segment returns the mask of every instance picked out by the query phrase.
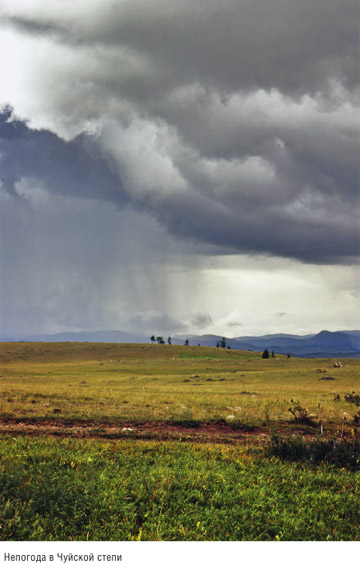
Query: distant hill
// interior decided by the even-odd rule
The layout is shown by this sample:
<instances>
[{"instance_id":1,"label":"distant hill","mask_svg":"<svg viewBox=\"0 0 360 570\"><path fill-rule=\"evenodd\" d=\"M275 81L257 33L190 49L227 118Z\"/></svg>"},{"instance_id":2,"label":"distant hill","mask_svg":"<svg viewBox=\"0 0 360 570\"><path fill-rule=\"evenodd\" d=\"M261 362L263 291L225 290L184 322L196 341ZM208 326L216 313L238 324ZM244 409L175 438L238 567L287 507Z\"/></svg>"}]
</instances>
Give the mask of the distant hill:
<instances>
[{"instance_id":1,"label":"distant hill","mask_svg":"<svg viewBox=\"0 0 360 570\"><path fill-rule=\"evenodd\" d=\"M245 336L247 337L226 338L226 342L232 349L243 350L262 351L266 348L270 351L280 354L290 354L294 356L307 357L360 357L360 331L340 331L336 332L322 331L319 334L299 336L301 335L274 334L255 337ZM197 344L209 346L215 346L223 337L217 336L209 340L207 336L198 336L189 338L191 344Z\"/></svg>"},{"instance_id":2,"label":"distant hill","mask_svg":"<svg viewBox=\"0 0 360 570\"><path fill-rule=\"evenodd\" d=\"M289 354L301 357L360 357L360 330L331 332L324 330L319 333L310 335L274 334L259 336L249 336L230 338L226 338L226 345L236 350L248 350L262 352L265 348L278 354ZM63 333L48 335L25 335L21 337L0 338L1 342L18 342L22 341L35 342L95 342L118 343L148 343L150 340L149 336L132 334L124 331L112 330L108 331L87 331ZM188 337L190 345L197 345L214 347L222 340L223 336L213 335L190 336L190 334L172 338L173 344L184 344L184 339Z\"/></svg>"},{"instance_id":3,"label":"distant hill","mask_svg":"<svg viewBox=\"0 0 360 570\"><path fill-rule=\"evenodd\" d=\"M90 331L68 332L46 335L48 334L36 335L24 335L20 337L0 338L1 342L18 342L22 341L35 342L94 342L117 343L144 343L149 342L149 337L138 335L116 330L110 330L106 331Z\"/></svg>"}]
</instances>

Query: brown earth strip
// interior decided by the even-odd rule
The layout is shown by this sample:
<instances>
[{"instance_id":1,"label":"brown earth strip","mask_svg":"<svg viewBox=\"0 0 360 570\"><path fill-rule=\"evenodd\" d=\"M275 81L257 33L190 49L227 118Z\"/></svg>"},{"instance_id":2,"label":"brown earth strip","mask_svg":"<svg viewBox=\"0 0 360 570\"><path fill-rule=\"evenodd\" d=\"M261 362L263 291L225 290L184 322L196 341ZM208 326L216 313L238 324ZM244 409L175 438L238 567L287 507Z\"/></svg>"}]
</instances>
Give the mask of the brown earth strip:
<instances>
[{"instance_id":1,"label":"brown earth strip","mask_svg":"<svg viewBox=\"0 0 360 570\"><path fill-rule=\"evenodd\" d=\"M107 439L115 440L126 439L165 441L187 441L211 443L243 444L250 441L253 443L266 441L270 436L269 430L265 427L257 428L246 427L219 421L208 422L204 423L182 424L174 422L155 421L141 422L119 422L107 423L76 420L61 420L39 419L35 421L31 419L10 419L0 419L0 435L25 436L46 436L76 438L82 439L86 438Z\"/></svg>"},{"instance_id":2,"label":"brown earth strip","mask_svg":"<svg viewBox=\"0 0 360 570\"><path fill-rule=\"evenodd\" d=\"M8 419L0 421L0 434L6 435L51 436L78 438L121 439L135 439L165 441L169 440L182 441L192 441L220 443L242 443L249 438L254 439L263 439L268 437L269 433L263 429L247 429L222 422L212 422L195 425L181 425L169 422L128 422L108 423L61 420L56 421L43 419L31 420Z\"/></svg>"}]
</instances>

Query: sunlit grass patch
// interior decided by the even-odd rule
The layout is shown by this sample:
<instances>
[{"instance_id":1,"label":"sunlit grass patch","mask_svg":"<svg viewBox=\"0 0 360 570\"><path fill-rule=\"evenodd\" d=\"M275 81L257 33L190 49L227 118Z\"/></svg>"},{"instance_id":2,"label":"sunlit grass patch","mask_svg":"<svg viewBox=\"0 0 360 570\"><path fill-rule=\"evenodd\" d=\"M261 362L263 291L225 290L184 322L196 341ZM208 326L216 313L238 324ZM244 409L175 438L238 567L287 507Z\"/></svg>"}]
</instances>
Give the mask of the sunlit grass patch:
<instances>
[{"instance_id":1,"label":"sunlit grass patch","mask_svg":"<svg viewBox=\"0 0 360 570\"><path fill-rule=\"evenodd\" d=\"M0 540L301 540L357 540L359 536L358 515L360 506L359 475L345 469L337 469L325 464L317 466L284 462L277 458L267 458L260 448L184 444L131 442L112 443L43 438L4 438L0 443L1 456L0 475L1 495L0 504Z\"/></svg>"},{"instance_id":2,"label":"sunlit grass patch","mask_svg":"<svg viewBox=\"0 0 360 570\"><path fill-rule=\"evenodd\" d=\"M311 414L317 418L320 402L322 422L329 429L341 427L345 415L347 425L351 426L358 409L356 401L346 401L344 396L358 390L359 364L358 360L345 360L343 368L333 369L332 359L302 359L279 357L263 360L259 354L232 350L198 347L88 343L2 343L1 399L0 410L3 417L18 418L92 419L102 421L170 420L190 413L193 421L209 421L221 419L252 425L272 425L291 421L289 410L291 399L296 400ZM333 380L321 380L324 374ZM329 371L320 374L319 369Z\"/></svg>"}]
</instances>

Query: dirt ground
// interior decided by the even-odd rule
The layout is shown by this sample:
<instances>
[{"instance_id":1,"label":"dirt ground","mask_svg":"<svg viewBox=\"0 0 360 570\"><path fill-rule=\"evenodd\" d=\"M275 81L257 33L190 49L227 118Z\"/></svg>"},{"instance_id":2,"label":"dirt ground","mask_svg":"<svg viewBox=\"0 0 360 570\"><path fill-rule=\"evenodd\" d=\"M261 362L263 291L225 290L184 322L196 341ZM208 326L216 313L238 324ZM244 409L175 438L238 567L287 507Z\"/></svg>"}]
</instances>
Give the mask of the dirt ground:
<instances>
[{"instance_id":1,"label":"dirt ground","mask_svg":"<svg viewBox=\"0 0 360 570\"><path fill-rule=\"evenodd\" d=\"M175 422L117 422L109 423L63 420L49 420L43 419L33 420L7 419L0 421L0 434L16 436L24 435L29 436L46 436L76 438L90 438L115 440L128 439L162 441L192 441L192 442L237 444L266 442L270 436L270 432L267 427L255 428L247 428L222 421L216 421L191 425L179 424ZM297 428L295 433L303 435L310 435L307 430ZM279 431L288 434L293 431L290 426Z\"/></svg>"}]
</instances>

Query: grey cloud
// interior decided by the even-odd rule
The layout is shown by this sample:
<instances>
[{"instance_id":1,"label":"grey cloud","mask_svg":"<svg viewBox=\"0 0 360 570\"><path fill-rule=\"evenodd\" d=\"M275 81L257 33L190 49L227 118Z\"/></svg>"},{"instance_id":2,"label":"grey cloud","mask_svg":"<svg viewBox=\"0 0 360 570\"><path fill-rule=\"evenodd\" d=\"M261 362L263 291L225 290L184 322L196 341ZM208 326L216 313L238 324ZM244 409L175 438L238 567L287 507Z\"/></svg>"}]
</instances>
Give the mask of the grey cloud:
<instances>
[{"instance_id":1,"label":"grey cloud","mask_svg":"<svg viewBox=\"0 0 360 570\"><path fill-rule=\"evenodd\" d=\"M129 46L136 51L148 54L161 72L176 81L189 82L197 81L227 91L262 88L270 89L276 86L282 90L299 93L327 88L329 78L336 78L351 88L357 81L358 3L354 0L333 1L315 0L308 4L294 0L254 0L250 3L234 0L218 3L165 0L146 2L114 4L110 2L90 3L87 12L81 13L82 21L80 26L76 9L72 15L59 9L35 11L22 16L10 10L9 20L26 30L43 29L62 31L63 42Z\"/></svg>"},{"instance_id":2,"label":"grey cloud","mask_svg":"<svg viewBox=\"0 0 360 570\"><path fill-rule=\"evenodd\" d=\"M183 330L180 320L162 317L167 311L174 308L173 294L168 284L173 271L172 263L180 264L182 257L177 245L149 216L137 214L131 210L117 208L110 202L103 202L96 199L59 195L48 192L45 186L38 187L34 179L21 178L12 194L0 188L1 241L1 329L9 335L14 333L49 332L84 329L126 329L135 312L144 318L135 320L139 327L138 332L143 332L145 323L150 327L159 325L159 335L169 326L169 333ZM189 286L184 283L184 297L188 296ZM181 293L175 297L178 303L182 298ZM153 310L149 317L149 306ZM190 267L195 261L189 260Z\"/></svg>"},{"instance_id":3,"label":"grey cloud","mask_svg":"<svg viewBox=\"0 0 360 570\"><path fill-rule=\"evenodd\" d=\"M25 9L22 14L9 2L8 23L22 37L43 38L51 49L40 70L35 59L29 84L34 91L14 109L67 139L82 133L75 141L66 143L45 130L26 133L6 142L4 179L8 188L19 177L35 177L60 194L68 193L111 201L118 206L128 202L135 210L148 212L175 237L214 246L227 253L264 253L318 263L352 262L358 254L358 227L357 216L359 175L357 126L354 119L357 108L357 4L354 0L302 3L297 0L255 0L249 4L232 0L217 4L155 0L137 3L90 2L85 12L76 3L61 10L51 2L41 9ZM30 101L38 97L42 105Z\"/></svg>"},{"instance_id":4,"label":"grey cloud","mask_svg":"<svg viewBox=\"0 0 360 570\"><path fill-rule=\"evenodd\" d=\"M62 35L65 33L65 29L62 27L54 23L49 23L38 21L32 18L27 18L19 16L10 16L3 18L3 19L16 28L28 34L36 36L41 35L52 36L60 40Z\"/></svg>"},{"instance_id":5,"label":"grey cloud","mask_svg":"<svg viewBox=\"0 0 360 570\"><path fill-rule=\"evenodd\" d=\"M129 329L133 328L137 331L144 331L144 333L153 334L156 336L162 336L186 331L186 325L165 314L146 314L144 315L137 315L131 318L126 325Z\"/></svg>"},{"instance_id":6,"label":"grey cloud","mask_svg":"<svg viewBox=\"0 0 360 570\"><path fill-rule=\"evenodd\" d=\"M197 204L188 204L178 203L176 208L172 211L167 210L167 225L172 233L179 236L188 236L229 248L234 252L267 252L281 256L315 262L340 262L346 259L350 261L357 259L359 251L357 226L353 223L350 228L344 223L324 219L316 220L307 220L303 213L286 216L282 216L281 212L277 213L258 210L250 213L241 211L235 212L230 208L226 209L220 205L208 205L206 211L201 203ZM191 210L191 216L186 214Z\"/></svg>"},{"instance_id":7,"label":"grey cloud","mask_svg":"<svg viewBox=\"0 0 360 570\"><path fill-rule=\"evenodd\" d=\"M351 206L352 197L345 201L336 190L336 184L322 172L325 190L314 187L302 188L300 173L295 176L292 165L289 174L284 167L282 174L270 175L274 163L245 159L237 164L230 161L207 162L183 148L172 147L169 153L159 153L156 147L149 149L146 139L143 150L137 151L138 139L134 143L137 152L131 157L132 147L125 148L125 158L120 160L117 153L113 159L120 164L117 177L111 169L112 158L93 159L84 149L84 145L93 154L99 142L79 140L66 143L53 134L45 131L32 131L18 121L3 124L2 138L4 145L1 176L5 189L13 191L15 183L23 179L34 180L53 193L108 201L120 206L130 202L136 209L148 211L177 238L213 245L229 252L273 253L277 255L319 262L350 260L358 255L357 220ZM121 131L119 142L111 141L110 149L125 145L126 131ZM317 180L314 174L308 181ZM142 137L142 129L135 136ZM165 142L170 139L165 131Z\"/></svg>"},{"instance_id":8,"label":"grey cloud","mask_svg":"<svg viewBox=\"0 0 360 570\"><path fill-rule=\"evenodd\" d=\"M191 324L193 327L204 328L213 324L213 322L211 316L209 315L199 313L195 315L194 316L191 321Z\"/></svg>"},{"instance_id":9,"label":"grey cloud","mask_svg":"<svg viewBox=\"0 0 360 570\"><path fill-rule=\"evenodd\" d=\"M107 164L101 157L92 156L85 150L86 142L81 137L76 140L65 142L53 133L45 130L34 131L21 121L13 120L9 109L4 109L0 116L0 140L2 144L2 149L0 157L1 165L0 177L5 189L13 193L15 182L24 177L33 178L44 183L49 191L61 195L79 196L111 201L120 204L127 199L122 189L120 179L112 173Z\"/></svg>"}]
</instances>

